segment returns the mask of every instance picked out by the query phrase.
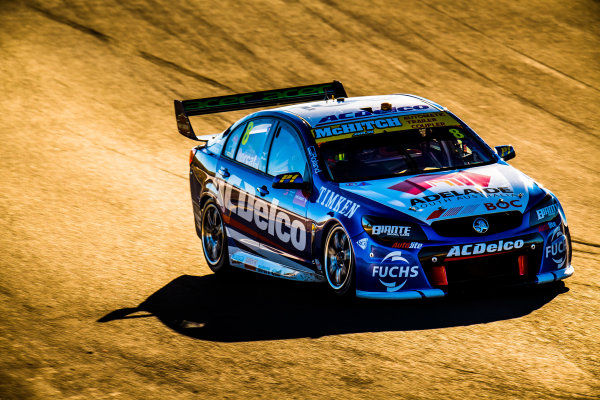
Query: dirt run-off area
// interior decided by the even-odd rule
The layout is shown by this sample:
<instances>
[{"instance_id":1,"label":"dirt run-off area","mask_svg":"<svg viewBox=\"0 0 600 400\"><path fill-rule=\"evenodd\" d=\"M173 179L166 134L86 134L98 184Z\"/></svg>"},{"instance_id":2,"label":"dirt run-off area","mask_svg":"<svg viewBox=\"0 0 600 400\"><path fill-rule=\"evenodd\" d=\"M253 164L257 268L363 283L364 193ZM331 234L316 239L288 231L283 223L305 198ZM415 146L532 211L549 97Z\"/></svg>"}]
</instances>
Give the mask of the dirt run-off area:
<instances>
[{"instance_id":1,"label":"dirt run-off area","mask_svg":"<svg viewBox=\"0 0 600 400\"><path fill-rule=\"evenodd\" d=\"M600 391L600 230L598 206L600 191L600 2L592 0L515 2L510 0L406 1L218 1L17 0L0 2L0 399L396 398L401 399L483 399L598 398ZM336 302L317 287L240 273L230 280L217 279L206 265L194 227L188 180L188 153L194 143L177 134L172 101L326 82L341 80L351 96L412 92L449 107L491 145L513 144L518 156L509 162L554 192L565 207L573 240L575 274L563 284L532 291L513 291L422 302ZM198 134L218 133L247 112L240 111L198 118L194 123Z\"/></svg>"}]
</instances>

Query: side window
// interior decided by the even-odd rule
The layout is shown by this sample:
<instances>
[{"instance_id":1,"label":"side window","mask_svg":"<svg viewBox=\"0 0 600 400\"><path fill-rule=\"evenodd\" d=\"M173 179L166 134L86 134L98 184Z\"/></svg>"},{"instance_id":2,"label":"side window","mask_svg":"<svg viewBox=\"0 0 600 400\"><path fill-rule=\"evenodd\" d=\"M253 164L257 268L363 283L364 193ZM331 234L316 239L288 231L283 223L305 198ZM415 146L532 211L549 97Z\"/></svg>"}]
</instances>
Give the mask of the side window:
<instances>
[{"instance_id":1,"label":"side window","mask_svg":"<svg viewBox=\"0 0 600 400\"><path fill-rule=\"evenodd\" d=\"M307 167L307 163L302 143L295 129L287 123L280 123L281 128L277 133L273 140L269 157L267 173L272 176L285 173L298 172L306 179L308 178L306 174Z\"/></svg>"},{"instance_id":2,"label":"side window","mask_svg":"<svg viewBox=\"0 0 600 400\"><path fill-rule=\"evenodd\" d=\"M263 171L265 170L268 150L265 145L270 131L274 125L274 121L270 119L256 119L248 123L241 138L240 145L234 160L256 169Z\"/></svg>"},{"instance_id":3,"label":"side window","mask_svg":"<svg viewBox=\"0 0 600 400\"><path fill-rule=\"evenodd\" d=\"M236 149L242 134L244 132L245 124L242 124L236 128L229 136L229 140L227 142L223 155L229 158L233 158Z\"/></svg>"}]
</instances>

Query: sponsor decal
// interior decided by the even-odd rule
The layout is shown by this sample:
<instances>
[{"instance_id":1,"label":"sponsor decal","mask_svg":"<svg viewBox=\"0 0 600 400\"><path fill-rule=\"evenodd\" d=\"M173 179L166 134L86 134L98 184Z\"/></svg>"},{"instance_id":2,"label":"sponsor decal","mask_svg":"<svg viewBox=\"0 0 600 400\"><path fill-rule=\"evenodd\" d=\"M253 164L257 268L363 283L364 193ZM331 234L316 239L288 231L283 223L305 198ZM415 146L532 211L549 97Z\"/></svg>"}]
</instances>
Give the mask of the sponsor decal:
<instances>
[{"instance_id":1,"label":"sponsor decal","mask_svg":"<svg viewBox=\"0 0 600 400\"><path fill-rule=\"evenodd\" d=\"M316 202L327 208L348 218L351 218L360 206L360 205L351 200L348 199L343 196L332 191L322 186L319 190L319 196Z\"/></svg>"},{"instance_id":2,"label":"sponsor decal","mask_svg":"<svg viewBox=\"0 0 600 400\"><path fill-rule=\"evenodd\" d=\"M460 257L469 258L474 256L505 252L522 248L524 245L524 241L520 239L513 241L509 240L507 241L501 240L497 242L460 245L452 246L446 257L448 258Z\"/></svg>"},{"instance_id":3,"label":"sponsor decal","mask_svg":"<svg viewBox=\"0 0 600 400\"><path fill-rule=\"evenodd\" d=\"M299 173L295 173L291 174L283 174L279 180L279 183L292 183L297 180L300 181L301 181L301 174Z\"/></svg>"},{"instance_id":4,"label":"sponsor decal","mask_svg":"<svg viewBox=\"0 0 600 400\"><path fill-rule=\"evenodd\" d=\"M275 199L270 203L262 199L255 197L253 193L254 188L246 182L242 182L239 177L233 176L229 178L229 184L222 180L218 180L218 190L222 197L224 208L236 215L250 224L259 232L278 240L286 244L290 242L295 249L302 251L306 249L307 239L307 233L303 221L293 214L289 213L278 207L279 200ZM243 186L245 190L237 189Z\"/></svg>"},{"instance_id":5,"label":"sponsor decal","mask_svg":"<svg viewBox=\"0 0 600 400\"><path fill-rule=\"evenodd\" d=\"M394 292L400 290L405 285L409 278L417 277L419 273L419 266L415 265L411 266L408 260L402 256L401 251L393 251L384 257L379 265L374 265L372 271L372 277L377 277L382 285L386 286L386 292ZM388 282L389 279L394 279L394 282ZM400 284L398 280L404 278L404 279Z\"/></svg>"},{"instance_id":6,"label":"sponsor decal","mask_svg":"<svg viewBox=\"0 0 600 400\"><path fill-rule=\"evenodd\" d=\"M541 232L551 229L557 226L557 223L553 222L549 222L544 224L543 224L538 227L538 231Z\"/></svg>"},{"instance_id":7,"label":"sponsor decal","mask_svg":"<svg viewBox=\"0 0 600 400\"><path fill-rule=\"evenodd\" d=\"M564 267L566 262L566 258L567 241L565 236L560 226L556 226L550 235L548 241L548 245L545 249L545 257L551 259L556 265L558 269Z\"/></svg>"},{"instance_id":8,"label":"sponsor decal","mask_svg":"<svg viewBox=\"0 0 600 400\"><path fill-rule=\"evenodd\" d=\"M318 159L316 150L314 146L310 146L307 148L309 155L310 160L313 170L313 172L316 174L321 172L322 171L319 167Z\"/></svg>"},{"instance_id":9,"label":"sponsor decal","mask_svg":"<svg viewBox=\"0 0 600 400\"><path fill-rule=\"evenodd\" d=\"M321 139L343 135L343 136L348 137L366 134L381 133L384 129L388 131L398 131L403 126L398 117L389 117L387 118L381 118L343 124L328 126L321 128L316 128L312 130L314 136L318 143L320 139Z\"/></svg>"},{"instance_id":10,"label":"sponsor decal","mask_svg":"<svg viewBox=\"0 0 600 400\"><path fill-rule=\"evenodd\" d=\"M511 152L512 148L512 147L507 145L505 146L497 146L496 149L499 153L500 157L503 158L509 154Z\"/></svg>"},{"instance_id":11,"label":"sponsor decal","mask_svg":"<svg viewBox=\"0 0 600 400\"><path fill-rule=\"evenodd\" d=\"M421 207L426 207L432 203L437 204L442 202L440 201L452 201L451 199L458 197L462 197L462 199L483 197L487 198L491 197L514 196L514 193L512 189L508 187L488 187L484 188L477 188L447 191L411 199L411 206L417 205Z\"/></svg>"},{"instance_id":12,"label":"sponsor decal","mask_svg":"<svg viewBox=\"0 0 600 400\"><path fill-rule=\"evenodd\" d=\"M373 225L372 228L371 234L377 236L381 235L399 237L410 237L410 226L379 225Z\"/></svg>"},{"instance_id":13,"label":"sponsor decal","mask_svg":"<svg viewBox=\"0 0 600 400\"><path fill-rule=\"evenodd\" d=\"M518 208L523 206L521 205L520 200L504 201L503 199L499 199L495 204L493 203L484 203L484 205L488 211L491 211L499 209L506 209L512 207Z\"/></svg>"},{"instance_id":14,"label":"sponsor decal","mask_svg":"<svg viewBox=\"0 0 600 400\"><path fill-rule=\"evenodd\" d=\"M558 205L556 204L552 204L552 205L542 208L536 211L537 216L538 220L540 220L549 215L557 214L558 210Z\"/></svg>"},{"instance_id":15,"label":"sponsor decal","mask_svg":"<svg viewBox=\"0 0 600 400\"><path fill-rule=\"evenodd\" d=\"M356 242L359 247L363 250L365 250L366 249L368 244L368 239L366 238L362 238L364 239L361 239Z\"/></svg>"},{"instance_id":16,"label":"sponsor decal","mask_svg":"<svg viewBox=\"0 0 600 400\"><path fill-rule=\"evenodd\" d=\"M244 153L238 152L238 155L236 156L236 160L257 170L259 166L259 162L258 155L254 155L249 153Z\"/></svg>"},{"instance_id":17,"label":"sponsor decal","mask_svg":"<svg viewBox=\"0 0 600 400\"><path fill-rule=\"evenodd\" d=\"M392 248L412 249L418 249L422 248L423 244L418 242L397 242L392 245Z\"/></svg>"},{"instance_id":18,"label":"sponsor decal","mask_svg":"<svg viewBox=\"0 0 600 400\"><path fill-rule=\"evenodd\" d=\"M383 112L382 116L378 118L370 118L366 119L356 116L374 114L369 111L363 110L364 111L354 113L344 113L337 116L333 115L323 118L317 126L324 125L311 130L316 142L319 143L361 135L370 134L377 134L385 132L393 132L405 130L435 127L459 125L457 121L445 112L437 112L424 114L408 115L390 115L384 116L387 112ZM351 118L338 118L341 116L351 116L352 114L356 115L352 123L347 120ZM426 106L413 106L413 110L417 107L428 107ZM331 124L325 126L324 123Z\"/></svg>"},{"instance_id":19,"label":"sponsor decal","mask_svg":"<svg viewBox=\"0 0 600 400\"><path fill-rule=\"evenodd\" d=\"M307 202L307 199L303 194L301 190L297 190L294 197L293 202L293 203L302 207L305 207Z\"/></svg>"},{"instance_id":20,"label":"sponsor decal","mask_svg":"<svg viewBox=\"0 0 600 400\"><path fill-rule=\"evenodd\" d=\"M413 177L392 186L388 188L414 195L417 195L433 187L456 187L465 186L488 187L492 177L471 172L462 171L447 174L433 175L421 175Z\"/></svg>"},{"instance_id":21,"label":"sponsor decal","mask_svg":"<svg viewBox=\"0 0 600 400\"><path fill-rule=\"evenodd\" d=\"M348 183L344 184L344 186L349 187L357 187L370 186L371 184L367 182L350 182L352 183Z\"/></svg>"},{"instance_id":22,"label":"sponsor decal","mask_svg":"<svg viewBox=\"0 0 600 400\"><path fill-rule=\"evenodd\" d=\"M370 117L374 115L391 114L411 112L422 112L431 108L429 105L422 105L399 107L391 107L385 110L363 110L330 115L324 117L318 122L316 126L334 123L340 121L346 122L350 120L363 119Z\"/></svg>"}]
</instances>

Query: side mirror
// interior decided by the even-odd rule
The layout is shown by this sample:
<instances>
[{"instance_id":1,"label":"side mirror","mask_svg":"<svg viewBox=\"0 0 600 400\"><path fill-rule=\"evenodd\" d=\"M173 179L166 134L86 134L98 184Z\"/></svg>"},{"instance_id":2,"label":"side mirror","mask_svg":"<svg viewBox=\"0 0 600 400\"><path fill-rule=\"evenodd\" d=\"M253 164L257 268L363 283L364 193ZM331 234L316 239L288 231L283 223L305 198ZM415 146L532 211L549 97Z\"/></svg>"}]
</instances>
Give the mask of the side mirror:
<instances>
[{"instance_id":1,"label":"side mirror","mask_svg":"<svg viewBox=\"0 0 600 400\"><path fill-rule=\"evenodd\" d=\"M277 175L273 178L272 185L273 188L289 189L294 189L309 190L309 182L304 182L303 178L301 174L297 172L292 172L290 173Z\"/></svg>"},{"instance_id":2,"label":"side mirror","mask_svg":"<svg viewBox=\"0 0 600 400\"><path fill-rule=\"evenodd\" d=\"M512 145L504 145L500 146L496 146L495 149L496 153L499 155L502 160L507 161L511 159L515 158L516 154L514 149Z\"/></svg>"}]
</instances>

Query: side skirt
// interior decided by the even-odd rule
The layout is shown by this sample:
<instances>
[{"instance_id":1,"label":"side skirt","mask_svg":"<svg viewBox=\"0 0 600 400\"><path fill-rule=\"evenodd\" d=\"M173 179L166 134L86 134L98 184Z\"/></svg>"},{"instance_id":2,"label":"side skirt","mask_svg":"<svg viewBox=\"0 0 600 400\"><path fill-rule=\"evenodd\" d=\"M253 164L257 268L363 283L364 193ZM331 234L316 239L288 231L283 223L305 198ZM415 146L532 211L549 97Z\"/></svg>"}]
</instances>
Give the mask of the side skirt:
<instances>
[{"instance_id":1,"label":"side skirt","mask_svg":"<svg viewBox=\"0 0 600 400\"><path fill-rule=\"evenodd\" d=\"M308 282L324 282L324 277L313 272L305 271L301 271L266 259L246 252L234 247L229 248L230 256L230 264L235 267L248 270L266 275L292 280Z\"/></svg>"}]
</instances>

